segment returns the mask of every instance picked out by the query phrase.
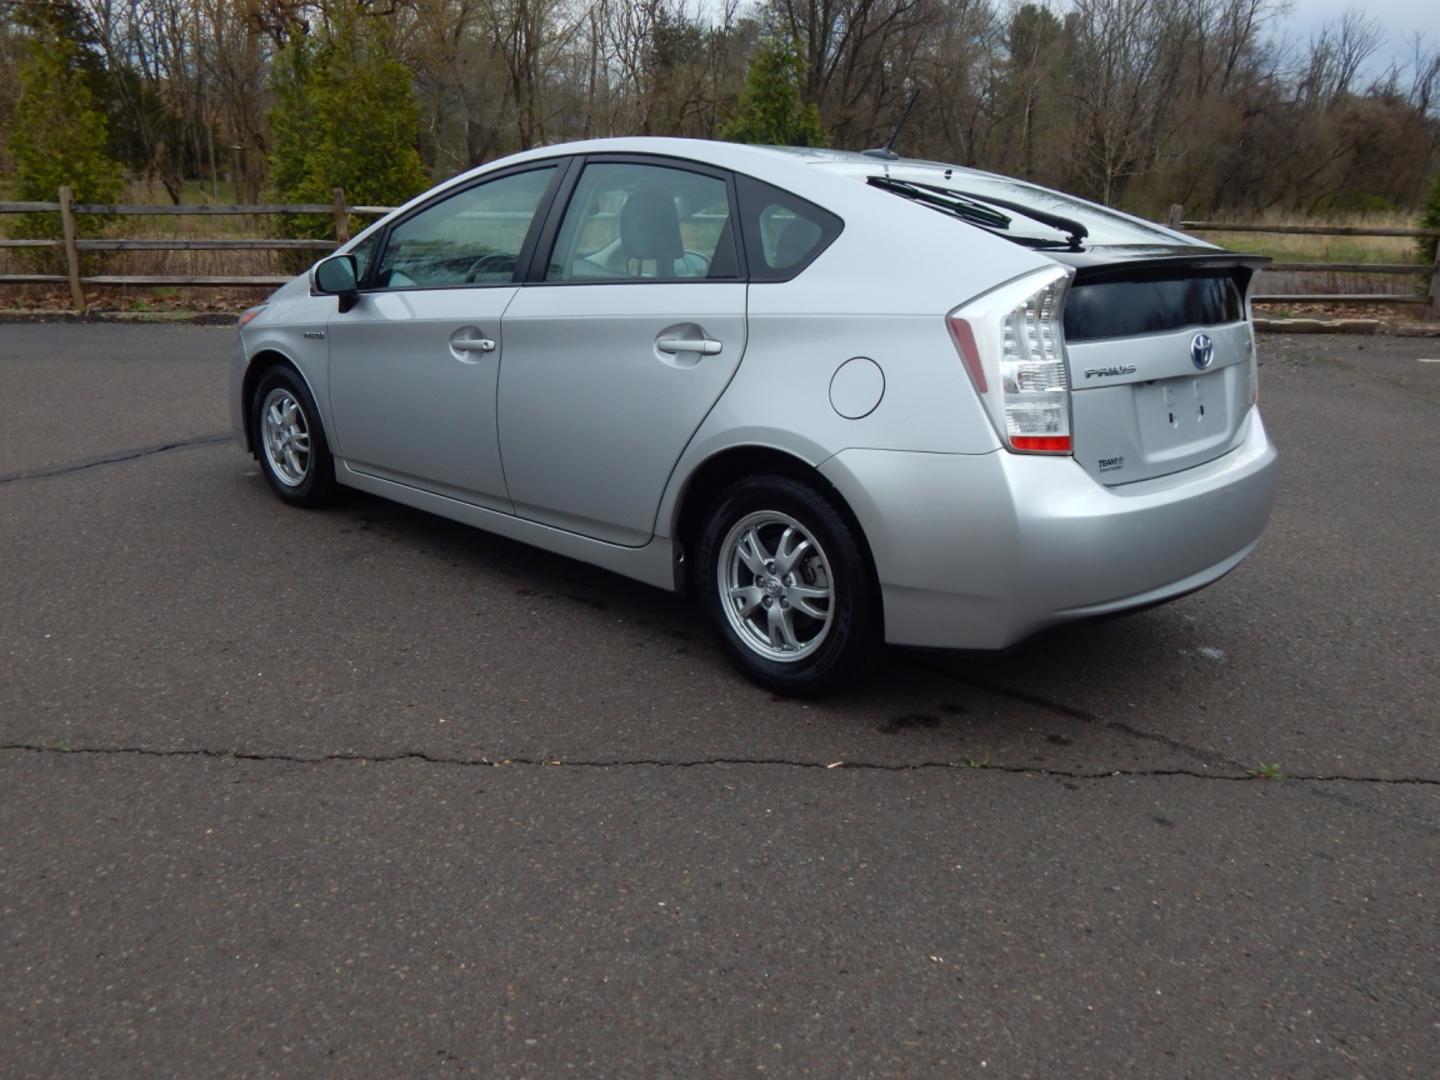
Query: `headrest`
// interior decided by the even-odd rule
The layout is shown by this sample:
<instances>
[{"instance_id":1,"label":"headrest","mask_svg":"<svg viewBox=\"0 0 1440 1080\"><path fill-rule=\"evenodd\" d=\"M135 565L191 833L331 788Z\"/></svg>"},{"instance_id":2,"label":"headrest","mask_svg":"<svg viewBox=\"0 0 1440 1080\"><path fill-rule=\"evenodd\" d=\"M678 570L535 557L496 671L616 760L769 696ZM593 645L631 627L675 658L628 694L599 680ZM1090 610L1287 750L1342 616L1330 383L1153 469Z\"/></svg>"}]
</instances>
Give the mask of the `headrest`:
<instances>
[{"instance_id":1,"label":"headrest","mask_svg":"<svg viewBox=\"0 0 1440 1080\"><path fill-rule=\"evenodd\" d=\"M780 232L776 244L774 269L787 269L803 259L820 239L821 230L818 225L804 218L797 217L785 225Z\"/></svg>"},{"instance_id":2,"label":"headrest","mask_svg":"<svg viewBox=\"0 0 1440 1080\"><path fill-rule=\"evenodd\" d=\"M673 260L681 257L684 251L673 193L666 187L657 183L646 183L635 189L629 196L621 209L619 226L621 246L627 258L641 259Z\"/></svg>"}]
</instances>

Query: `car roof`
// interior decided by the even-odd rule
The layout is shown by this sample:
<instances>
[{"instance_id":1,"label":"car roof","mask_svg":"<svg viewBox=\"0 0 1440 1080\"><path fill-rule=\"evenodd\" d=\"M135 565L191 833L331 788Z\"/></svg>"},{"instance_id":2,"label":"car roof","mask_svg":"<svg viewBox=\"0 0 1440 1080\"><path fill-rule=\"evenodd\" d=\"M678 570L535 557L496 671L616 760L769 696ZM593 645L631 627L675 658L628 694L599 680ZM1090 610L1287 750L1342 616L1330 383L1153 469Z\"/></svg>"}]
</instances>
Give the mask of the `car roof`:
<instances>
[{"instance_id":1,"label":"car roof","mask_svg":"<svg viewBox=\"0 0 1440 1080\"><path fill-rule=\"evenodd\" d=\"M1140 231L1147 242L1202 246L1210 246L1135 216L1015 178L958 165L913 158L888 158L856 151L823 148L775 146L656 136L632 136L561 142L529 149L482 165L458 175L419 196L399 209L400 214L441 192L496 169L563 156L597 154L642 154L686 159L758 177L846 216L847 212L872 214L880 204L872 201L877 193L863 182L866 177L884 175L943 185L959 176L1007 187L1011 197L1035 198L1043 205L1050 200L1060 200L1062 213L1082 209Z\"/></svg>"}]
</instances>

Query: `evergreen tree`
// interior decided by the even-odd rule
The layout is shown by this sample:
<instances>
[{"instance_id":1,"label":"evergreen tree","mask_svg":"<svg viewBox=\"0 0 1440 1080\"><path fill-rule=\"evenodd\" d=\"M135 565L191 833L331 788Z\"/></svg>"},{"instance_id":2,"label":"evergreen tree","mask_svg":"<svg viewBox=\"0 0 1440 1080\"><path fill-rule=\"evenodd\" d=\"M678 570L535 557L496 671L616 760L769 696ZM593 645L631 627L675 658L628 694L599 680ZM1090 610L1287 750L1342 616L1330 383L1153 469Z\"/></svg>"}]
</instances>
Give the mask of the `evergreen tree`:
<instances>
[{"instance_id":1,"label":"evergreen tree","mask_svg":"<svg viewBox=\"0 0 1440 1080\"><path fill-rule=\"evenodd\" d=\"M1436 174L1419 227L1423 229L1440 229L1440 174ZM1429 265L1434 266L1440 237L1422 237L1417 239L1423 260Z\"/></svg>"},{"instance_id":2,"label":"evergreen tree","mask_svg":"<svg viewBox=\"0 0 1440 1080\"><path fill-rule=\"evenodd\" d=\"M815 104L805 102L802 93L804 69L803 60L792 44L778 37L762 43L751 61L735 113L720 128L720 137L730 141L781 146L825 146L829 138Z\"/></svg>"},{"instance_id":3,"label":"evergreen tree","mask_svg":"<svg viewBox=\"0 0 1440 1080\"><path fill-rule=\"evenodd\" d=\"M34 28L18 76L19 96L8 125L7 149L14 168L13 191L21 201L55 201L60 186L71 186L76 203L117 203L123 191L123 168L107 154L107 127L104 113L96 107L76 44L53 26L42 22ZM55 239L62 235L58 213L20 214L10 229L16 238ZM98 235L106 225L106 217L77 215L77 231L82 235ZM57 264L63 256L48 251L37 261Z\"/></svg>"},{"instance_id":4,"label":"evergreen tree","mask_svg":"<svg viewBox=\"0 0 1440 1080\"><path fill-rule=\"evenodd\" d=\"M406 201L427 187L427 178L416 146L419 118L408 69L388 53L385 20L365 15L360 4L343 5L332 22L312 37L297 29L276 59L270 84L276 100L269 117L272 137L271 183L280 202L322 203L331 201L333 187L343 187L347 203L392 205ZM290 234L323 238L333 235L333 218L314 216L287 220Z\"/></svg>"}]
</instances>

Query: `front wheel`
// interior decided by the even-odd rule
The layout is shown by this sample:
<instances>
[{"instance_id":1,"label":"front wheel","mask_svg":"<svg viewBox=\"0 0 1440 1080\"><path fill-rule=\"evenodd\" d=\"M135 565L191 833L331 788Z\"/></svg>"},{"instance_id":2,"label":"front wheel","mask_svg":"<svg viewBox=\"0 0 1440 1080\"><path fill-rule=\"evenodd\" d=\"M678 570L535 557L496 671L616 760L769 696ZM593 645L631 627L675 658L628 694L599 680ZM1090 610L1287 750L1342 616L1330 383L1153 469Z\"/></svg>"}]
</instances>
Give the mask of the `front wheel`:
<instances>
[{"instance_id":1,"label":"front wheel","mask_svg":"<svg viewBox=\"0 0 1440 1080\"><path fill-rule=\"evenodd\" d=\"M277 365L261 377L252 402L251 419L252 442L267 480L274 491L282 500L297 506L314 507L328 501L334 490L334 465L314 401L300 378L288 368Z\"/></svg>"},{"instance_id":2,"label":"front wheel","mask_svg":"<svg viewBox=\"0 0 1440 1080\"><path fill-rule=\"evenodd\" d=\"M786 476L759 476L737 482L723 493L704 522L700 545L701 601L730 659L755 681L777 692L799 696L824 692L866 670L880 648L879 608L866 555L853 527L827 498L810 485Z\"/></svg>"}]
</instances>

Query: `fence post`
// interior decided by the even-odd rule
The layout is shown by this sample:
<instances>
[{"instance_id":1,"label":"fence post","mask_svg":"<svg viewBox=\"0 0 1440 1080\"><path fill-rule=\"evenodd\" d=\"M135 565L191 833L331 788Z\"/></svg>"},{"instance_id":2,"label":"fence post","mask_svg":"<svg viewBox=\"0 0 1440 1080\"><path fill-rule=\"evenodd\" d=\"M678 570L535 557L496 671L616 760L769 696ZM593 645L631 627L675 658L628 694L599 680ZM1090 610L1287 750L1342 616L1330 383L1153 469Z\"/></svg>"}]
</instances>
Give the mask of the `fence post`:
<instances>
[{"instance_id":1,"label":"fence post","mask_svg":"<svg viewBox=\"0 0 1440 1080\"><path fill-rule=\"evenodd\" d=\"M1179 230L1183 219L1183 204L1172 204L1170 208L1170 213L1168 225L1173 230Z\"/></svg>"},{"instance_id":2,"label":"fence post","mask_svg":"<svg viewBox=\"0 0 1440 1080\"><path fill-rule=\"evenodd\" d=\"M1436 237L1436 253L1430 279L1429 302L1427 319L1433 321L1440 320L1440 237Z\"/></svg>"},{"instance_id":3,"label":"fence post","mask_svg":"<svg viewBox=\"0 0 1440 1080\"><path fill-rule=\"evenodd\" d=\"M76 223L72 205L73 193L70 186L61 186L58 194L67 271L73 306L77 314L84 314L87 305L81 279L81 265L76 239Z\"/></svg>"},{"instance_id":4,"label":"fence post","mask_svg":"<svg viewBox=\"0 0 1440 1080\"><path fill-rule=\"evenodd\" d=\"M346 209L344 189L337 186L332 189L333 198L336 244L344 244L349 240L348 217Z\"/></svg>"}]
</instances>

